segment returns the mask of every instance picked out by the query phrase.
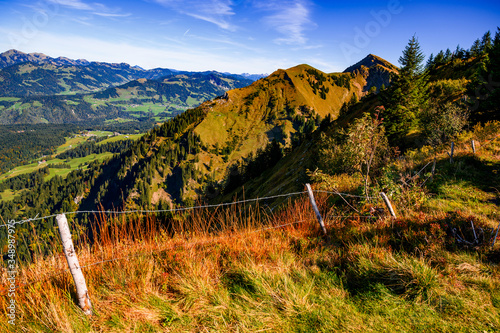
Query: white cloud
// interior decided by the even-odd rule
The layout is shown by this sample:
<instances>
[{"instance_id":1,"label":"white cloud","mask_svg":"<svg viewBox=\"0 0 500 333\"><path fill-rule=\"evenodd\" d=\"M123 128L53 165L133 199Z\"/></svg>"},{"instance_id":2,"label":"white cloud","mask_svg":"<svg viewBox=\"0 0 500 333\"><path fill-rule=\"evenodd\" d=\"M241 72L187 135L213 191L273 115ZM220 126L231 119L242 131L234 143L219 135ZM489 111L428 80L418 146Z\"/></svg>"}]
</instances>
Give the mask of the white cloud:
<instances>
[{"instance_id":1,"label":"white cloud","mask_svg":"<svg viewBox=\"0 0 500 333\"><path fill-rule=\"evenodd\" d=\"M106 13L93 12L93 14L104 17L128 17L132 15L131 13L120 14Z\"/></svg>"},{"instance_id":2,"label":"white cloud","mask_svg":"<svg viewBox=\"0 0 500 333\"><path fill-rule=\"evenodd\" d=\"M49 0L49 2L79 10L93 10L93 8L89 5L79 0Z\"/></svg>"},{"instance_id":3,"label":"white cloud","mask_svg":"<svg viewBox=\"0 0 500 333\"><path fill-rule=\"evenodd\" d=\"M89 4L84 2L80 0L47 0L50 2L62 6L77 10L80 10L92 12L92 14L104 17L116 18L117 17L127 17L133 15L130 13L120 13L121 10L118 8L112 9L103 4L99 3L95 3Z\"/></svg>"},{"instance_id":4,"label":"white cloud","mask_svg":"<svg viewBox=\"0 0 500 333\"><path fill-rule=\"evenodd\" d=\"M185 14L194 18L202 20L216 25L220 28L226 30L234 31L235 27L227 22L227 21L221 18L212 16L204 16L199 14L193 13L187 13Z\"/></svg>"},{"instance_id":5,"label":"white cloud","mask_svg":"<svg viewBox=\"0 0 500 333\"><path fill-rule=\"evenodd\" d=\"M223 30L235 31L237 27L227 20L236 13L232 10L233 2L230 0L189 0L185 1L177 0L153 0L157 3L163 6L174 10L182 14L214 24Z\"/></svg>"},{"instance_id":6,"label":"white cloud","mask_svg":"<svg viewBox=\"0 0 500 333\"><path fill-rule=\"evenodd\" d=\"M280 33L283 37L273 40L278 44L291 44L302 45L306 44L308 40L305 34L305 30L310 29L316 25L310 20L310 11L308 7L308 2L304 0L280 1L276 1L260 2L256 3L256 7L268 11L274 12L274 14L264 17L263 20L265 24Z\"/></svg>"}]
</instances>

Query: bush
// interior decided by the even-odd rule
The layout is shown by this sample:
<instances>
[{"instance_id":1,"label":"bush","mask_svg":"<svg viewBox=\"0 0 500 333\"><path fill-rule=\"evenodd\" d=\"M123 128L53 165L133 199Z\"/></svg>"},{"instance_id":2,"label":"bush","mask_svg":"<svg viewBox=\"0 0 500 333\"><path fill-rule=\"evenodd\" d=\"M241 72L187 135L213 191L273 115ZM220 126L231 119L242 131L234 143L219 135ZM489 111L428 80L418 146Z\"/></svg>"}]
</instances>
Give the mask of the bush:
<instances>
[{"instance_id":1,"label":"bush","mask_svg":"<svg viewBox=\"0 0 500 333\"><path fill-rule=\"evenodd\" d=\"M427 142L434 147L447 142L456 137L467 123L468 115L468 111L464 107L454 104L448 103L442 106L433 107L423 111L420 119L423 132Z\"/></svg>"},{"instance_id":2,"label":"bush","mask_svg":"<svg viewBox=\"0 0 500 333\"><path fill-rule=\"evenodd\" d=\"M373 118L369 113L365 113L362 117L354 121L352 125L346 130L342 130L334 137L323 136L319 153L319 165L322 170L328 174L345 173L351 174L358 173L363 176L365 185L365 192L368 197L368 187L369 181L374 175L388 161L389 153L389 148L382 123L378 118L378 111Z\"/></svg>"}]
</instances>

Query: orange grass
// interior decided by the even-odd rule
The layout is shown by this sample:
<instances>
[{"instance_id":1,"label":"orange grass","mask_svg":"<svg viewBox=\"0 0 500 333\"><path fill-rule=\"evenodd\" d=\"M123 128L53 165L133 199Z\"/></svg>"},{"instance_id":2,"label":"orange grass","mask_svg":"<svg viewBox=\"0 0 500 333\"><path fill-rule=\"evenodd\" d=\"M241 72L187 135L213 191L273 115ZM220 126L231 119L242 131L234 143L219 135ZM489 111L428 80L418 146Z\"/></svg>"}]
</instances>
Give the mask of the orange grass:
<instances>
[{"instance_id":1,"label":"orange grass","mask_svg":"<svg viewBox=\"0 0 500 333\"><path fill-rule=\"evenodd\" d=\"M453 290L452 284L460 287L454 291L458 308L466 295L479 295L481 290L495 290L499 286L498 269L479 263L462 264L462 259L446 253L445 233L434 225L467 220L468 216L427 215L423 213L397 220L394 224L388 218L368 219L353 213L351 217L333 217L326 220L329 233L328 238L322 238L320 229L306 195L273 212L262 207L237 205L162 216L99 215L91 232L93 239L83 237L79 239L77 252L87 283L95 314L88 319L78 308L72 278L67 270L64 255L58 254L38 259L20 268L17 283L16 301L18 305L15 331L32 332L91 332L246 331L345 331L393 329L403 327L408 331L420 331L419 319L426 318L428 327L452 332L459 328L455 319L459 312L441 313L443 296L449 301L456 300L442 290ZM365 303L356 303L358 292L378 282L387 283L387 287L403 294L400 299L385 292L374 298L385 297L377 316L367 310ZM491 300L488 295L478 298L485 308L477 313L469 311L467 316L472 326L500 328L491 304L500 300L492 291ZM328 196L318 193L316 200L323 216L346 216L349 210L330 206ZM0 298L1 316L0 331L11 329L5 315L8 297ZM6 273L1 273L2 286L6 284ZM405 253L417 253L421 258L413 258ZM350 281L364 281L362 286ZM422 245L431 240L431 247Z\"/></svg>"}]
</instances>

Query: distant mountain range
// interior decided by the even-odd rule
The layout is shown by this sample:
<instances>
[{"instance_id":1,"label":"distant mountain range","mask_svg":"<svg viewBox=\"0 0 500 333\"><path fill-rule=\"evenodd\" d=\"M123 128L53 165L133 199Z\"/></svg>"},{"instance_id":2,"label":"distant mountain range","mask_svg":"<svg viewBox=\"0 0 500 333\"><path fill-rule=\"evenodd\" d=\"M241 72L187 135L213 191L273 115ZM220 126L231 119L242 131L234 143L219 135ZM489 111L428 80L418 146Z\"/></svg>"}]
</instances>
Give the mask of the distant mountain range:
<instances>
[{"instance_id":1,"label":"distant mountain range","mask_svg":"<svg viewBox=\"0 0 500 333\"><path fill-rule=\"evenodd\" d=\"M63 58L52 58L40 53L28 54L13 50L0 54L0 124L27 123L58 123L94 121L144 121L153 122L164 121L177 114L222 94L231 89L240 88L251 84L254 78L261 76L248 74L238 75L213 71L199 72L191 72L160 68L145 70L137 66L133 67L125 63L115 64Z\"/></svg>"},{"instance_id":2,"label":"distant mountain range","mask_svg":"<svg viewBox=\"0 0 500 333\"><path fill-rule=\"evenodd\" d=\"M390 84L392 75L397 73L397 68L385 60L371 54L342 73L327 74L307 65L300 65L287 70L279 70L268 77L254 82L261 74L246 74L238 75L213 71L201 72L191 72L158 68L149 70L123 63L90 62L86 60L72 60L64 57L52 58L40 53L27 53L11 50L0 54L0 124L33 123L121 123L129 121L147 122L151 127L153 123L162 122L188 109L219 96L232 101L232 107L247 114L252 107L261 110L292 108L308 108L323 117L329 114L336 115L344 104ZM243 99L240 94L248 94ZM242 90L233 90L246 87Z\"/></svg>"},{"instance_id":3,"label":"distant mountain range","mask_svg":"<svg viewBox=\"0 0 500 333\"><path fill-rule=\"evenodd\" d=\"M20 51L12 49L0 54L0 69L10 66L22 63L30 62L35 64L44 65L48 64L58 66L78 66L83 67L88 66L105 68L109 70L114 70L119 72L126 77L133 79L145 78L148 79L157 79L169 75L197 73L165 68L158 68L147 70L144 69L139 66L134 66L124 63L91 62L84 59L75 60L64 57L53 58L41 53L24 53ZM225 72L220 74L235 76L245 78L254 81L263 77L267 76L267 74L251 74L247 73L239 74L233 74ZM210 72L202 72L205 73L212 73Z\"/></svg>"}]
</instances>

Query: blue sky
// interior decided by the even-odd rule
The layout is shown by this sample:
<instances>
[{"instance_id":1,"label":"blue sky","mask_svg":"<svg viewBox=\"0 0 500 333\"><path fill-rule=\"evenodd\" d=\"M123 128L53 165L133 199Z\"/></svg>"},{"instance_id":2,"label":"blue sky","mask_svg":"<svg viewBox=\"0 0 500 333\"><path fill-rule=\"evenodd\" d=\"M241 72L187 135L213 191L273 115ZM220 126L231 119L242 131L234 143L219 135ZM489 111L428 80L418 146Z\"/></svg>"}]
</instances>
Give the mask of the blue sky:
<instances>
[{"instance_id":1,"label":"blue sky","mask_svg":"<svg viewBox=\"0 0 500 333\"><path fill-rule=\"evenodd\" d=\"M53 57L63 56L74 59L83 58L91 61L124 62L148 69L158 67L197 71L208 70L237 73L270 73L279 68L288 68L305 62L325 72L342 71L368 54L375 54L397 65L401 53L411 36L416 35L426 56L447 48L454 50L459 43L462 48L468 48L489 29L494 35L500 23L500 1L410 1L406 0L368 1L260 0L153 0L119 1L66 0L10 1L0 0L0 53L14 48L24 52L41 52Z\"/></svg>"}]
</instances>

